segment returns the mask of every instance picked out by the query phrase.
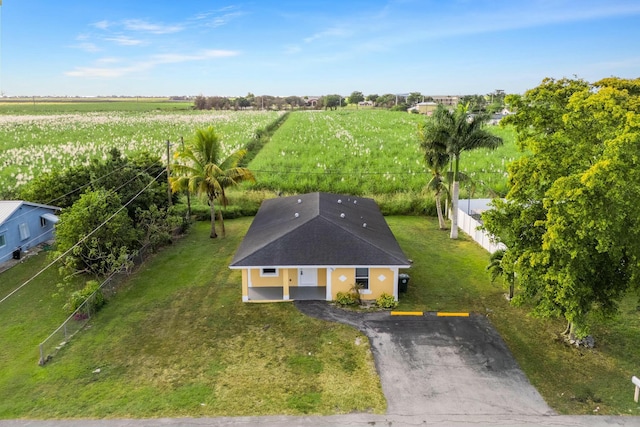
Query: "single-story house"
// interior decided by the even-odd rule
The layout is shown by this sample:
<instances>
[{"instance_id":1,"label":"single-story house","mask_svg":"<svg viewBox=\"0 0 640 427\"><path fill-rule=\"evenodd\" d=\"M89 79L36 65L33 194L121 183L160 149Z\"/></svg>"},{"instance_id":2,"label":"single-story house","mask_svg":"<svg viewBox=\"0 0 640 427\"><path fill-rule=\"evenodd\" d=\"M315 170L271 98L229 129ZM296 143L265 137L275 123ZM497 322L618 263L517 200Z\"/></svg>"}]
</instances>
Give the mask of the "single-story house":
<instances>
[{"instance_id":1,"label":"single-story house","mask_svg":"<svg viewBox=\"0 0 640 427\"><path fill-rule=\"evenodd\" d=\"M397 300L399 268L410 268L410 262L403 252L373 199L343 195L316 192L307 194L264 200L235 255L229 268L242 270L242 301L335 300L338 292L348 292L358 283L362 300L374 300L384 293L391 295Z\"/></svg>"},{"instance_id":2,"label":"single-story house","mask_svg":"<svg viewBox=\"0 0 640 427\"><path fill-rule=\"evenodd\" d=\"M438 104L434 102L420 102L415 105L415 106L410 108L408 112L411 112L411 110L416 110L418 113L428 115L426 116L431 116L438 106Z\"/></svg>"},{"instance_id":3,"label":"single-story house","mask_svg":"<svg viewBox=\"0 0 640 427\"><path fill-rule=\"evenodd\" d=\"M61 209L57 207L23 201L0 201L0 264L13 258L19 258L22 252L54 238L54 225L59 219L55 214Z\"/></svg>"}]
</instances>

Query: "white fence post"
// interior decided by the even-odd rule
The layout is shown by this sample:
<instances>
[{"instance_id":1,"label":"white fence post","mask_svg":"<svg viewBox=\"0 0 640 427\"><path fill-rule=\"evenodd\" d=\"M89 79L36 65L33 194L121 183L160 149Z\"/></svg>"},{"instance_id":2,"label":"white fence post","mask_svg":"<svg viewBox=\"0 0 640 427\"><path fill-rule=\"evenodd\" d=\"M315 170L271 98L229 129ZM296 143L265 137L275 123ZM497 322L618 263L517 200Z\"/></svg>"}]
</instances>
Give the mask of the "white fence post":
<instances>
[{"instance_id":1,"label":"white fence post","mask_svg":"<svg viewBox=\"0 0 640 427\"><path fill-rule=\"evenodd\" d=\"M634 400L637 403L639 399L640 395L640 379L635 376L632 376L632 383L635 385Z\"/></svg>"}]
</instances>

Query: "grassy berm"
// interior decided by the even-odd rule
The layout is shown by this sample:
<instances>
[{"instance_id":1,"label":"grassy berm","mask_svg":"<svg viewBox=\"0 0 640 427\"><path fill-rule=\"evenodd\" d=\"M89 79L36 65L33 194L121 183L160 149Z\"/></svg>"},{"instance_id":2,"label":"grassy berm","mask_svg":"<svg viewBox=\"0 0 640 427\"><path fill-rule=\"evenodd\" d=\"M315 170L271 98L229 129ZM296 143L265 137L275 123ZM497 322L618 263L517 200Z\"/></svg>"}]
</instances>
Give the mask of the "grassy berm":
<instances>
[{"instance_id":1,"label":"grassy berm","mask_svg":"<svg viewBox=\"0 0 640 427\"><path fill-rule=\"evenodd\" d=\"M385 412L385 403L366 337L349 327L310 319L300 314L291 303L251 304L241 303L240 273L227 267L252 218L226 220L227 238L208 239L208 222L197 223L187 236L152 256L140 270L131 276L86 329L77 335L44 367L38 366L38 344L64 320L63 300L51 296L56 292L57 274L52 268L0 305L0 418L158 417L287 414L327 414L357 411ZM564 324L530 317L525 308L511 307L504 298L501 283L492 284L485 270L489 254L467 238L451 242L447 232L438 231L436 220L419 217L388 217L389 224L413 264L408 293L401 295L400 310L449 311L470 311L488 316L502 335L530 379L550 405L560 413L640 414L640 408L634 402L630 378L640 364L640 326L636 295L624 301L620 317L595 329L597 348L583 351L567 346L557 338ZM0 298L4 297L47 263L43 253L0 275Z\"/></svg>"}]
</instances>

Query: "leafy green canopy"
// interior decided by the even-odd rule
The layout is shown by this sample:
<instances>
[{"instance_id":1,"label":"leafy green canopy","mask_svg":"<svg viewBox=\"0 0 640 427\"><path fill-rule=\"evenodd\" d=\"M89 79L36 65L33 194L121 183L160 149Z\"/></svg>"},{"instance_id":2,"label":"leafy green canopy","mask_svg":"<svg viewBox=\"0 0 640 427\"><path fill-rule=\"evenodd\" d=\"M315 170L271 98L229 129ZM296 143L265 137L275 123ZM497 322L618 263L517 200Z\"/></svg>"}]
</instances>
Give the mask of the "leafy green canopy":
<instances>
[{"instance_id":1,"label":"leafy green canopy","mask_svg":"<svg viewBox=\"0 0 640 427\"><path fill-rule=\"evenodd\" d=\"M68 273L86 273L96 276L105 276L112 272L128 265L129 257L137 246L139 234L126 210L122 209L120 198L114 191L100 190L86 192L69 208L60 215L60 222L56 228L56 251L51 254L56 258L70 251L63 259L63 270Z\"/></svg>"},{"instance_id":2,"label":"leafy green canopy","mask_svg":"<svg viewBox=\"0 0 640 427\"><path fill-rule=\"evenodd\" d=\"M618 301L637 281L640 264L640 224L637 210L640 191L640 79L630 80L608 78L592 84L579 79L546 79L537 87L520 96L508 96L507 101L518 113L505 119L504 123L516 126L520 147L526 154L510 166L510 190L505 201L495 200L495 209L483 215L486 228L509 247L501 262L517 273L522 293L516 299L532 304L536 313L545 316L563 316L568 322L568 334L580 337L587 335L589 323L595 315L610 316L616 312Z\"/></svg>"}]
</instances>

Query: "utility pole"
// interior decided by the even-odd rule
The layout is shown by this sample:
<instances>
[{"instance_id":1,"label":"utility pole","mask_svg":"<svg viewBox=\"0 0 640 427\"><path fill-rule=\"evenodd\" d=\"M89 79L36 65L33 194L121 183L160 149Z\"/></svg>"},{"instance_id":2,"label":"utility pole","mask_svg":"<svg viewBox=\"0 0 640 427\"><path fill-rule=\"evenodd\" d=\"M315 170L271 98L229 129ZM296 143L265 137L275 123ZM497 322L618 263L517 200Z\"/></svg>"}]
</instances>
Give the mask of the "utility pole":
<instances>
[{"instance_id":1,"label":"utility pole","mask_svg":"<svg viewBox=\"0 0 640 427\"><path fill-rule=\"evenodd\" d=\"M191 217L191 213L190 194L190 189L188 184L187 189L187 194L186 192L188 207L188 218L190 221ZM181 147L184 152L184 141L183 136L180 137L181 143Z\"/></svg>"},{"instance_id":2,"label":"utility pole","mask_svg":"<svg viewBox=\"0 0 640 427\"><path fill-rule=\"evenodd\" d=\"M167 163L166 168L167 180L168 188L167 186L168 202L168 206L171 207L172 205L172 194L171 190L170 173L170 142L168 139L166 142L166 147Z\"/></svg>"}]
</instances>

